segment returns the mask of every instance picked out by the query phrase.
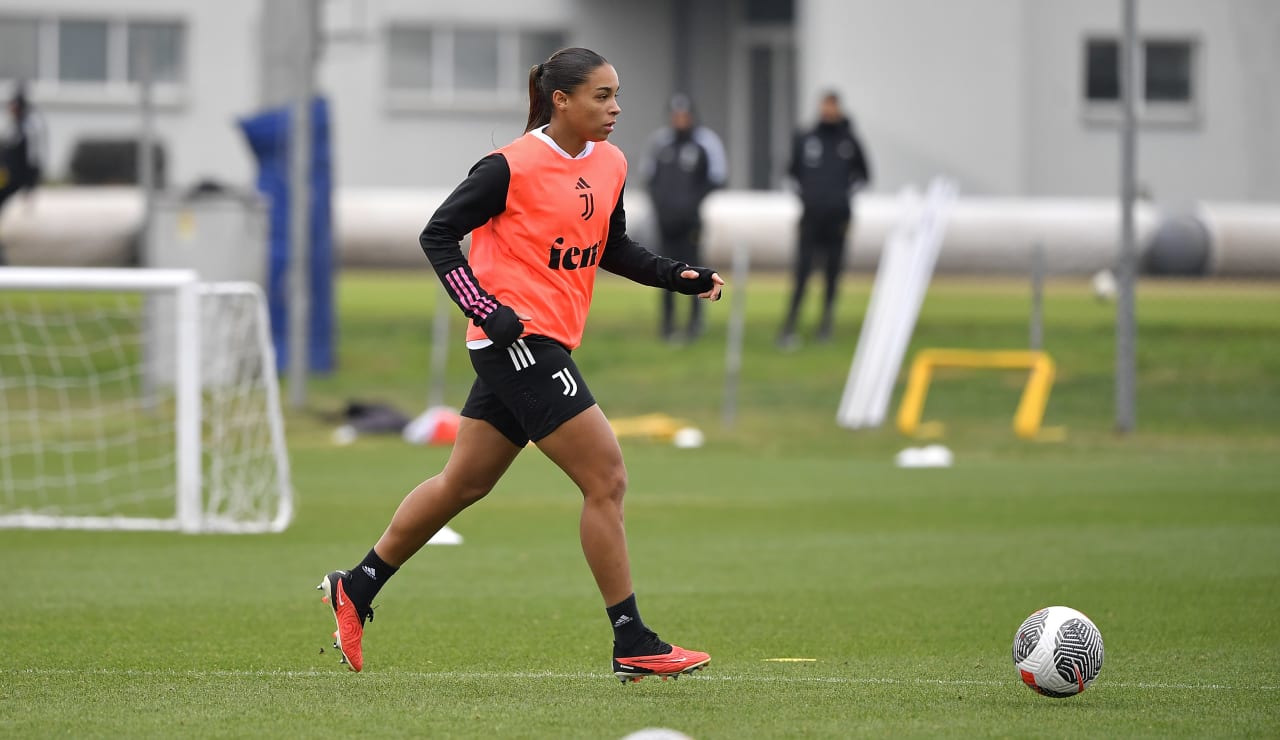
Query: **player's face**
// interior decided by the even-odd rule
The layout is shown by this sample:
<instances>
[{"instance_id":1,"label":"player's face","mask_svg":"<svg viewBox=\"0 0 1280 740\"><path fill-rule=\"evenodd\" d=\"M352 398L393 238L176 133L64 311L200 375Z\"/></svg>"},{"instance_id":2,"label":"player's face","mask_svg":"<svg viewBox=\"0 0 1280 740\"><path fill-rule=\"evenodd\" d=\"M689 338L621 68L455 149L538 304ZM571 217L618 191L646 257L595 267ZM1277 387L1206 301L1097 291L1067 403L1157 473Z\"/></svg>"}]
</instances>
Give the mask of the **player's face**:
<instances>
[{"instance_id":1,"label":"player's face","mask_svg":"<svg viewBox=\"0 0 1280 740\"><path fill-rule=\"evenodd\" d=\"M603 64L595 69L579 87L568 97L563 116L571 129L587 141L604 141L612 133L621 110L617 101L620 84L618 76L613 66L609 64Z\"/></svg>"},{"instance_id":2,"label":"player's face","mask_svg":"<svg viewBox=\"0 0 1280 740\"><path fill-rule=\"evenodd\" d=\"M825 122L832 123L839 122L843 117L838 101L830 98L824 98L820 105L820 119Z\"/></svg>"}]
</instances>

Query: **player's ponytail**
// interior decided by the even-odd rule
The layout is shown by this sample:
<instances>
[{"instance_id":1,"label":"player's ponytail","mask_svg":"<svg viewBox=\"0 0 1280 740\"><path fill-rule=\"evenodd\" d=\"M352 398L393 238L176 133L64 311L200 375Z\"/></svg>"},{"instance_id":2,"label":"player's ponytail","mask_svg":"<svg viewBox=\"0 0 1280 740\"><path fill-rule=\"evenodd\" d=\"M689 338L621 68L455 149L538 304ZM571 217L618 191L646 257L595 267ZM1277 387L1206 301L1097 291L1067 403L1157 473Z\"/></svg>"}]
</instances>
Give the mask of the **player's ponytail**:
<instances>
[{"instance_id":1,"label":"player's ponytail","mask_svg":"<svg viewBox=\"0 0 1280 740\"><path fill-rule=\"evenodd\" d=\"M602 56L586 48L575 47L558 50L545 62L531 67L529 74L529 109L525 133L550 123L553 109L552 96L556 89L569 93L582 84L595 69L608 62Z\"/></svg>"},{"instance_id":2,"label":"player's ponytail","mask_svg":"<svg viewBox=\"0 0 1280 740\"><path fill-rule=\"evenodd\" d=\"M528 86L529 92L529 109L525 133L543 125L550 120L549 102L541 92L540 84L544 74L544 64L540 63L530 68Z\"/></svg>"}]
</instances>

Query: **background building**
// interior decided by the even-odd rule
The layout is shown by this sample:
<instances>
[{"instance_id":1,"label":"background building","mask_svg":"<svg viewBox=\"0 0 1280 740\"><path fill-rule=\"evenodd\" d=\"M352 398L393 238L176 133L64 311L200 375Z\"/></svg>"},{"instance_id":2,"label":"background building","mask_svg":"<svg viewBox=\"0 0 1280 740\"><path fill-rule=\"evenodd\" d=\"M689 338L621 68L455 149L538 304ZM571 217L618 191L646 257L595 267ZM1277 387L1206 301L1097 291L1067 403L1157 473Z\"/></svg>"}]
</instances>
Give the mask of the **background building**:
<instances>
[{"instance_id":1,"label":"background building","mask_svg":"<svg viewBox=\"0 0 1280 740\"><path fill-rule=\"evenodd\" d=\"M730 153L733 188L779 188L788 138L796 126L811 120L820 90L840 90L874 159L877 190L889 191L943 172L957 179L963 193L1006 196L1112 196L1118 179L1117 47L1120 13L1118 0L966 0L941 4L924 0L547 0L536 5L516 0L426 3L409 0L321 0L323 39L316 84L332 103L336 183L342 188L451 186L479 156L523 131L527 67L561 45L586 45L603 53L621 70L624 115L615 140L634 159L664 118L663 102L677 88L692 94L704 121L722 134ZM136 136L140 49L151 48L157 87L157 131L165 146L170 184L181 186L204 178L247 185L255 167L235 121L260 109L267 100L274 51L295 28L266 28L261 0L7 0L0 10L0 90L26 79L50 127L50 177L67 180L76 143L89 138ZM1145 191L1158 200L1280 201L1280 6L1267 0L1140 2L1142 98L1139 170Z\"/></svg>"}]
</instances>

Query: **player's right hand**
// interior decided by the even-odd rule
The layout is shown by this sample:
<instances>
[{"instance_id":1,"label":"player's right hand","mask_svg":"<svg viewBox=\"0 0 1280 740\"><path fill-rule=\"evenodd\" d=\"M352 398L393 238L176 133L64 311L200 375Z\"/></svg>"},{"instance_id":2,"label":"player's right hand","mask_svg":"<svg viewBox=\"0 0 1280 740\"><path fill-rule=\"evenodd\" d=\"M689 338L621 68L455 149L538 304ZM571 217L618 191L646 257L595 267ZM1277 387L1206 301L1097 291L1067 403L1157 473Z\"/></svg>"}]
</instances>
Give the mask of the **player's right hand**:
<instances>
[{"instance_id":1,"label":"player's right hand","mask_svg":"<svg viewBox=\"0 0 1280 740\"><path fill-rule=\"evenodd\" d=\"M507 348L522 336L525 328L524 322L532 317L518 314L511 308L505 305L500 305L483 321L477 323L497 348Z\"/></svg>"},{"instance_id":2,"label":"player's right hand","mask_svg":"<svg viewBox=\"0 0 1280 740\"><path fill-rule=\"evenodd\" d=\"M688 295L694 295L704 299L715 301L720 299L725 281L713 270L709 268L683 265L676 275L673 288L676 292Z\"/></svg>"}]
</instances>

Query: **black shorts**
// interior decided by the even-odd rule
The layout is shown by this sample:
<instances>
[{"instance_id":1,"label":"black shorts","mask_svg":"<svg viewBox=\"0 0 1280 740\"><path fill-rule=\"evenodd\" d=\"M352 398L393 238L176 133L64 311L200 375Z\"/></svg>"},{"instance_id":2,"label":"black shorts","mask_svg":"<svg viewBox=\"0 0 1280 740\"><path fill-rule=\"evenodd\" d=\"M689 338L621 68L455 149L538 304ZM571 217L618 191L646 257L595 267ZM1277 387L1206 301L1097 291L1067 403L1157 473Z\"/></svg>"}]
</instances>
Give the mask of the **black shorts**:
<instances>
[{"instance_id":1,"label":"black shorts","mask_svg":"<svg viewBox=\"0 0 1280 740\"><path fill-rule=\"evenodd\" d=\"M529 335L504 349L491 346L468 351L477 378L461 411L462 416L489 422L519 447L523 447L531 440L536 442L550 434L562 424L595 404L595 400L566 348L557 341L539 335Z\"/></svg>"}]
</instances>

